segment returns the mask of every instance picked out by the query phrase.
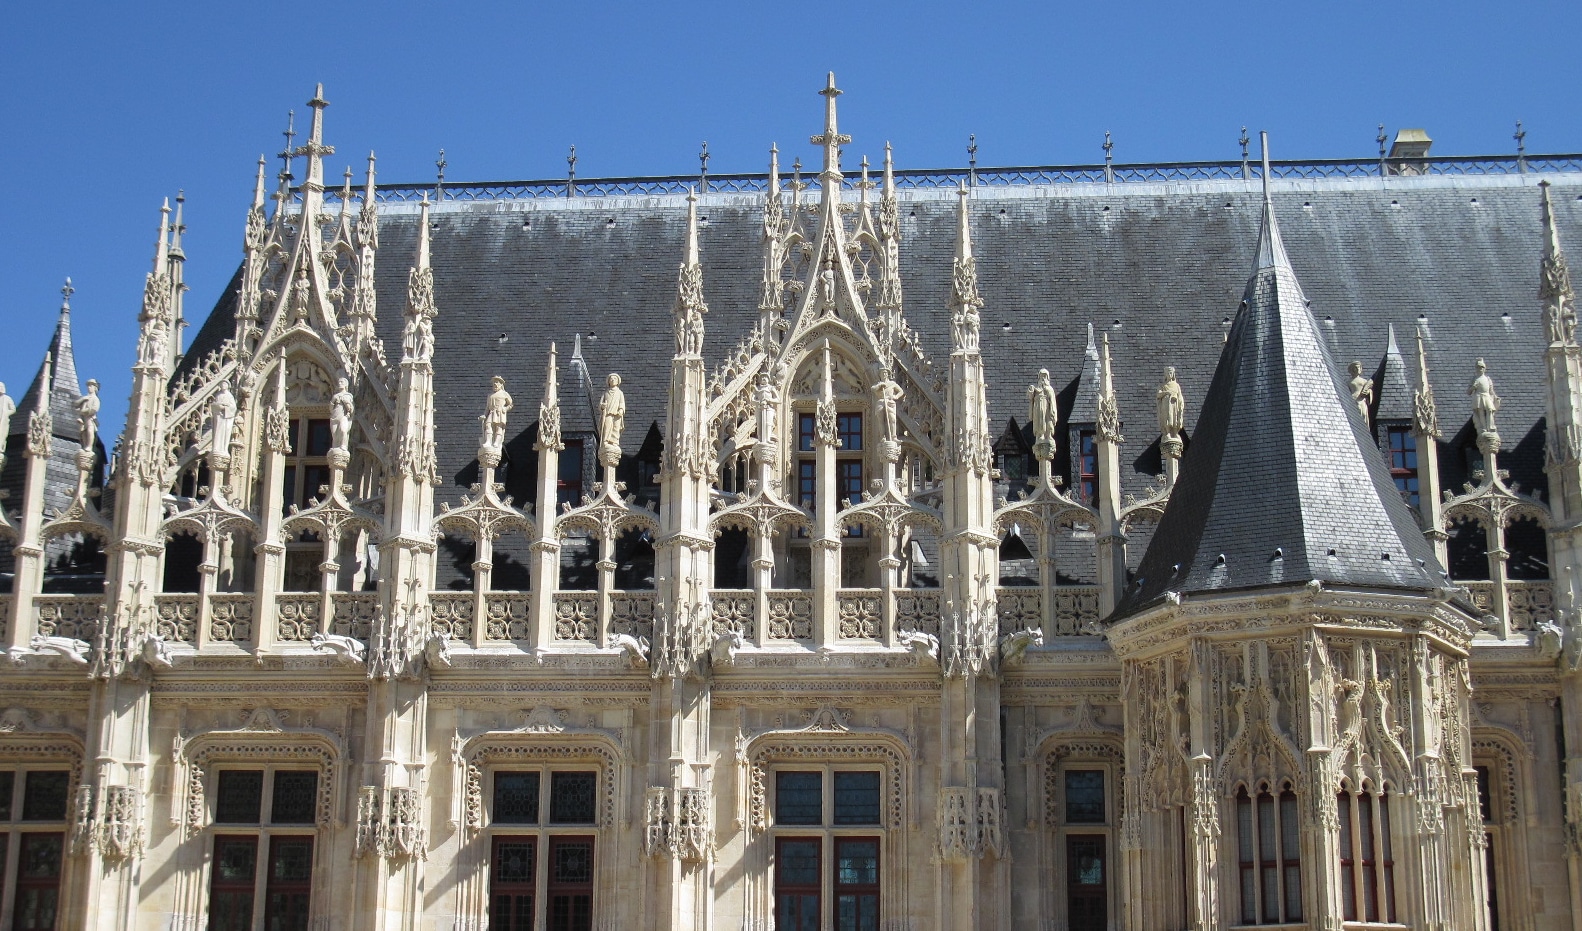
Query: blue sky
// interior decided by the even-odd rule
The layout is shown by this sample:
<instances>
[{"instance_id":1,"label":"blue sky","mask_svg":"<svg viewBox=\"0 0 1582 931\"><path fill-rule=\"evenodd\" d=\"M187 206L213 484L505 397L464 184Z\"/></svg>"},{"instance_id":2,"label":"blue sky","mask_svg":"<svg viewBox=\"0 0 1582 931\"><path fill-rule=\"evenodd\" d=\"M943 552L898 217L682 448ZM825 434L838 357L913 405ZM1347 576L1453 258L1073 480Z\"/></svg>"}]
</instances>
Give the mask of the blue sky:
<instances>
[{"instance_id":1,"label":"blue sky","mask_svg":"<svg viewBox=\"0 0 1582 931\"><path fill-rule=\"evenodd\" d=\"M18 396L33 377L54 322L62 277L71 275L78 372L105 383L104 432L113 437L124 414L138 305L162 198L187 191L188 317L203 317L236 266L255 159L280 150L286 110L302 112L317 80L326 84L332 177L377 149L382 181L428 181L443 146L449 181L562 177L568 144L577 145L579 177L694 172L700 142L709 142L711 172L762 171L770 141L810 163L824 71L836 70L851 160L893 141L899 168L961 166L968 133L977 134L980 166L1092 163L1108 129L1120 162L1234 158L1240 126L1270 130L1278 158L1369 157L1378 124L1427 128L1441 154L1507 153L1515 119L1526 121L1528 152L1582 152L1582 3L1537 0L1512 7L1488 3L868 3L794 5L714 2L452 3L12 3L0 15L0 173L8 182L0 211L0 379Z\"/></svg>"}]
</instances>

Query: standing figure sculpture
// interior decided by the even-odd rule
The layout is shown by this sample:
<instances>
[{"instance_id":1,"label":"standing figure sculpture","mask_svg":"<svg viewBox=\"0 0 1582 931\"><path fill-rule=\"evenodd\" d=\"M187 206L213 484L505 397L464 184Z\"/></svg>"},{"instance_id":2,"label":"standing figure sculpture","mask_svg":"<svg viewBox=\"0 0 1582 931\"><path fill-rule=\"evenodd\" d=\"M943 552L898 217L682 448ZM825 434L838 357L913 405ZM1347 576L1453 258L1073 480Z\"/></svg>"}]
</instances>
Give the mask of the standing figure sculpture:
<instances>
[{"instance_id":1,"label":"standing figure sculpture","mask_svg":"<svg viewBox=\"0 0 1582 931\"><path fill-rule=\"evenodd\" d=\"M1476 362L1476 376L1470 385L1467 392L1472 398L1472 419L1481 444L1481 438L1490 436L1497 445L1498 434L1494 416L1500 408L1501 400L1496 394L1491 377L1487 373L1487 367L1484 359L1480 358Z\"/></svg>"},{"instance_id":2,"label":"standing figure sculpture","mask_svg":"<svg viewBox=\"0 0 1582 931\"><path fill-rule=\"evenodd\" d=\"M96 380L90 379L87 383L87 393L79 398L75 403L76 414L78 422L80 446L86 451L93 452L98 427L97 417L101 404L98 394L100 385Z\"/></svg>"},{"instance_id":3,"label":"standing figure sculpture","mask_svg":"<svg viewBox=\"0 0 1582 931\"><path fill-rule=\"evenodd\" d=\"M758 441L761 444L774 444L776 437L776 418L779 395L768 373L760 372L755 378L754 401L756 407L761 413Z\"/></svg>"},{"instance_id":4,"label":"standing figure sculpture","mask_svg":"<svg viewBox=\"0 0 1582 931\"><path fill-rule=\"evenodd\" d=\"M1358 361L1354 361L1349 364L1348 370L1351 377L1348 384L1350 393L1361 414L1364 424L1369 424L1371 420L1370 411L1374 398L1374 381L1362 375L1362 364Z\"/></svg>"},{"instance_id":5,"label":"standing figure sculpture","mask_svg":"<svg viewBox=\"0 0 1582 931\"><path fill-rule=\"evenodd\" d=\"M599 405L600 425L599 438L600 442L599 457L601 464L611 467L618 465L621 454L621 435L624 429L626 406L624 395L619 386L622 380L618 374L612 373L607 377L607 388Z\"/></svg>"},{"instance_id":6,"label":"standing figure sculpture","mask_svg":"<svg viewBox=\"0 0 1582 931\"><path fill-rule=\"evenodd\" d=\"M1056 394L1050 382L1048 369L1039 369L1037 383L1028 387L1029 409L1029 420L1035 436L1034 455L1041 460L1053 460L1056 448L1056 432L1058 413Z\"/></svg>"},{"instance_id":7,"label":"standing figure sculpture","mask_svg":"<svg viewBox=\"0 0 1582 931\"><path fill-rule=\"evenodd\" d=\"M331 399L330 422L332 438L332 448L348 454L350 449L350 435L353 421L354 399L348 388L348 380L343 377L337 380L337 390Z\"/></svg>"},{"instance_id":8,"label":"standing figure sculpture","mask_svg":"<svg viewBox=\"0 0 1582 931\"><path fill-rule=\"evenodd\" d=\"M405 360L425 362L431 359L434 347L433 330L429 315L424 312L418 312L408 316L403 337L403 348Z\"/></svg>"},{"instance_id":9,"label":"standing figure sculpture","mask_svg":"<svg viewBox=\"0 0 1582 931\"><path fill-rule=\"evenodd\" d=\"M482 435L480 441L481 448L499 454L503 448L508 417L514 406L512 396L506 391L504 379L495 375L492 379L493 392L489 396L486 403L486 410L482 418Z\"/></svg>"},{"instance_id":10,"label":"standing figure sculpture","mask_svg":"<svg viewBox=\"0 0 1582 931\"><path fill-rule=\"evenodd\" d=\"M873 389L880 416L884 441L894 443L899 442L897 403L903 395L903 391L893 379L891 369L886 367L881 370L881 380L875 384Z\"/></svg>"},{"instance_id":11,"label":"standing figure sculpture","mask_svg":"<svg viewBox=\"0 0 1582 931\"><path fill-rule=\"evenodd\" d=\"M211 455L218 457L229 458L237 410L237 402L228 380L222 380L210 405L211 423Z\"/></svg>"},{"instance_id":12,"label":"standing figure sculpture","mask_svg":"<svg viewBox=\"0 0 1582 931\"><path fill-rule=\"evenodd\" d=\"M1176 376L1176 369L1172 366L1166 366L1164 373L1164 380L1156 392L1156 402L1158 426L1162 439L1179 443L1184 429L1184 398Z\"/></svg>"}]
</instances>

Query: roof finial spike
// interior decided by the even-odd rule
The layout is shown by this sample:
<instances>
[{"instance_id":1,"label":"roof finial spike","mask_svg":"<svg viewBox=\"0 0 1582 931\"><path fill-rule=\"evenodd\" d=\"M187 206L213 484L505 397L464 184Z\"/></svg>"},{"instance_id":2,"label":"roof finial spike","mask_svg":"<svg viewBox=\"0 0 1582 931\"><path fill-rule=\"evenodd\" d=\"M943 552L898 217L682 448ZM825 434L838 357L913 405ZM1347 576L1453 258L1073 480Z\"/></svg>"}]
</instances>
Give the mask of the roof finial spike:
<instances>
[{"instance_id":1,"label":"roof finial spike","mask_svg":"<svg viewBox=\"0 0 1582 931\"><path fill-rule=\"evenodd\" d=\"M549 405L557 403L558 399L557 349L556 344L552 341L549 349L544 394L544 404ZM577 338L580 351L580 333Z\"/></svg>"},{"instance_id":2,"label":"roof finial spike","mask_svg":"<svg viewBox=\"0 0 1582 931\"><path fill-rule=\"evenodd\" d=\"M687 198L687 228L683 264L683 268L693 268L700 265L700 256L697 205L699 198L695 188L689 188Z\"/></svg>"},{"instance_id":3,"label":"roof finial spike","mask_svg":"<svg viewBox=\"0 0 1582 931\"><path fill-rule=\"evenodd\" d=\"M885 153L883 169L883 190L887 197L894 193L893 156L891 143L887 140L884 147Z\"/></svg>"},{"instance_id":4,"label":"roof finial spike","mask_svg":"<svg viewBox=\"0 0 1582 931\"><path fill-rule=\"evenodd\" d=\"M1289 269L1289 263L1278 228L1272 203L1270 158L1267 132L1260 131L1262 172L1263 212L1254 272L1267 268L1281 267Z\"/></svg>"},{"instance_id":5,"label":"roof finial spike","mask_svg":"<svg viewBox=\"0 0 1582 931\"><path fill-rule=\"evenodd\" d=\"M252 205L255 209L262 210L265 202L265 181L266 157L261 153L259 158Z\"/></svg>"},{"instance_id":6,"label":"roof finial spike","mask_svg":"<svg viewBox=\"0 0 1582 931\"><path fill-rule=\"evenodd\" d=\"M778 198L780 191L778 152L777 144L771 143L768 194L771 199Z\"/></svg>"},{"instance_id":7,"label":"roof finial spike","mask_svg":"<svg viewBox=\"0 0 1582 931\"><path fill-rule=\"evenodd\" d=\"M294 109L288 111L288 127L282 134L285 138L286 144L279 156L282 160L282 167L280 176L283 180L291 178L291 169L290 164L295 152L295 148L293 144L296 133L294 126Z\"/></svg>"},{"instance_id":8,"label":"roof finial spike","mask_svg":"<svg viewBox=\"0 0 1582 931\"><path fill-rule=\"evenodd\" d=\"M169 252L169 220L171 212L168 197L163 202L160 211L160 220L153 266L155 275L159 276L166 272Z\"/></svg>"},{"instance_id":9,"label":"roof finial spike","mask_svg":"<svg viewBox=\"0 0 1582 931\"><path fill-rule=\"evenodd\" d=\"M1386 351L1387 355L1399 356L1401 353L1397 341L1393 323L1387 324L1387 344Z\"/></svg>"},{"instance_id":10,"label":"roof finial spike","mask_svg":"<svg viewBox=\"0 0 1582 931\"><path fill-rule=\"evenodd\" d=\"M184 205L185 201L184 190L178 190L173 222L171 226L170 246L168 250L168 256L171 261L181 261L185 258L181 243L182 237L186 229L184 221Z\"/></svg>"},{"instance_id":11,"label":"roof finial spike","mask_svg":"<svg viewBox=\"0 0 1582 931\"><path fill-rule=\"evenodd\" d=\"M428 269L430 265L430 230L428 193L424 192L420 203L419 234L414 265L415 269Z\"/></svg>"},{"instance_id":12,"label":"roof finial spike","mask_svg":"<svg viewBox=\"0 0 1582 931\"><path fill-rule=\"evenodd\" d=\"M823 146L824 152L824 167L820 177L824 181L826 193L838 193L840 176L840 147L850 142L850 137L839 133L838 128L836 98L843 92L836 87L834 74L832 70L828 75L827 86L819 93L826 98L826 115L824 133L810 138L811 144Z\"/></svg>"},{"instance_id":13,"label":"roof finial spike","mask_svg":"<svg viewBox=\"0 0 1582 931\"><path fill-rule=\"evenodd\" d=\"M371 150L367 158L367 164L364 197L366 203L373 203L376 187L375 181L376 175L376 154Z\"/></svg>"},{"instance_id":14,"label":"roof finial spike","mask_svg":"<svg viewBox=\"0 0 1582 931\"><path fill-rule=\"evenodd\" d=\"M68 315L70 311L70 297L74 293L75 289L72 284L71 278L67 276L61 289L62 299L61 312L61 316L64 317Z\"/></svg>"},{"instance_id":15,"label":"roof finial spike","mask_svg":"<svg viewBox=\"0 0 1582 931\"><path fill-rule=\"evenodd\" d=\"M1085 350L1086 355L1090 358L1097 359L1098 353L1095 335L1095 327L1090 320L1086 325L1087 331L1087 340Z\"/></svg>"},{"instance_id":16,"label":"roof finial spike","mask_svg":"<svg viewBox=\"0 0 1582 931\"><path fill-rule=\"evenodd\" d=\"M305 207L309 206L307 200L315 197L322 191L323 181L322 162L323 156L333 154L334 148L323 144L323 116L325 108L329 105L323 94L323 86L320 82L316 86L315 97L306 103L313 111L308 141L296 152L307 156L308 168L304 185Z\"/></svg>"}]
</instances>

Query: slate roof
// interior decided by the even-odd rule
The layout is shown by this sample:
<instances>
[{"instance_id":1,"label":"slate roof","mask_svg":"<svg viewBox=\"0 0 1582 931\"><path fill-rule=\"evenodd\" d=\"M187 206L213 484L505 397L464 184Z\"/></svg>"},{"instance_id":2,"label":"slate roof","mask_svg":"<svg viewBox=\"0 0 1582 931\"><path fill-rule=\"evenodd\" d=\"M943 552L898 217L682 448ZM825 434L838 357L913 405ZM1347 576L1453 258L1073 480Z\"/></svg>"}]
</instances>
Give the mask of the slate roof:
<instances>
[{"instance_id":1,"label":"slate roof","mask_svg":"<svg viewBox=\"0 0 1582 931\"><path fill-rule=\"evenodd\" d=\"M1091 322L1109 337L1127 444L1123 449L1124 491L1140 492L1156 466L1153 394L1166 365L1175 364L1187 403L1187 432L1192 437L1258 235L1261 195L1252 181L977 188L969 204L981 291L990 412L999 424L1025 419L1025 388L1040 367L1049 367L1068 419ZM1476 177L1275 181L1273 202L1322 339L1335 359L1360 359L1370 375L1383 363L1390 323L1414 351L1413 333L1424 332L1445 441L1441 449L1444 487L1459 487L1476 457L1465 390L1477 357L1485 358L1504 402L1499 422L1508 446L1500 462L1525 489L1542 492L1543 328L1535 287L1541 243L1536 177ZM569 350L579 332L595 392L608 371L620 371L628 403L628 452L665 413L676 275L684 243L685 199L671 196L444 202L432 208L439 455L442 474L458 482L475 454L476 422L492 374L503 374L519 403L510 433L528 434L550 341L560 344L563 400L573 393ZM712 368L757 320L762 257L760 197L709 193L699 204L705 292L709 307L705 352ZM907 316L938 365L948 355L950 274L956 222L953 192L903 191L901 263ZM407 269L415 242L416 206L382 204L378 274L380 331L388 346L398 345ZM1562 238L1582 243L1582 174L1550 174ZM194 338L187 359L198 359L231 334L232 287Z\"/></svg>"},{"instance_id":2,"label":"slate roof","mask_svg":"<svg viewBox=\"0 0 1582 931\"><path fill-rule=\"evenodd\" d=\"M1187 594L1275 585L1299 585L1315 579L1330 583L1430 591L1449 582L1394 484L1372 434L1351 395L1346 374L1334 362L1283 246L1273 204L1265 202L1254 270L1203 404L1192 446L1182 460L1180 477L1131 585L1125 591L1113 617L1124 617L1159 602L1168 591Z\"/></svg>"}]
</instances>

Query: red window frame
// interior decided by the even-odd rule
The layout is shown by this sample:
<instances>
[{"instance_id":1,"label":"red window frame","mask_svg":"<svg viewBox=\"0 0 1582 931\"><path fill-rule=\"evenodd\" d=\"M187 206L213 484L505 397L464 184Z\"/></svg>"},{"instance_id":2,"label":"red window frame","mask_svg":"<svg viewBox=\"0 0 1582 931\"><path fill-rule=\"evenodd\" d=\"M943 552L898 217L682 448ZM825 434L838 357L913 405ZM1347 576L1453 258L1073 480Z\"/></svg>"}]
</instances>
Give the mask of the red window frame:
<instances>
[{"instance_id":1,"label":"red window frame","mask_svg":"<svg viewBox=\"0 0 1582 931\"><path fill-rule=\"evenodd\" d=\"M307 931L310 917L313 859L315 839L312 835L296 834L277 834L269 837L269 850L265 894L265 926L272 931ZM307 869L301 877L281 875L289 863L286 858L289 850L307 847Z\"/></svg>"},{"instance_id":2,"label":"red window frame","mask_svg":"<svg viewBox=\"0 0 1582 931\"><path fill-rule=\"evenodd\" d=\"M776 837L774 875L775 931L819 931L822 913L821 891L823 840L821 835L791 835ZM783 852L788 845L810 846L815 857L811 883L794 881L786 876L787 857Z\"/></svg>"},{"instance_id":3,"label":"red window frame","mask_svg":"<svg viewBox=\"0 0 1582 931\"><path fill-rule=\"evenodd\" d=\"M207 931L251 931L257 878L257 851L259 839L257 835L216 835L213 840L213 855L210 870L210 882ZM224 850L230 848L246 849L251 857L250 870L245 880L224 878L220 868Z\"/></svg>"},{"instance_id":4,"label":"red window frame","mask_svg":"<svg viewBox=\"0 0 1582 931\"><path fill-rule=\"evenodd\" d=\"M61 832L27 832L20 835L12 925L13 931L52 931L57 926L60 908L60 885L65 853L65 834ZM46 865L44 872L30 874L25 870L35 846L52 845L54 849L53 865Z\"/></svg>"},{"instance_id":5,"label":"red window frame","mask_svg":"<svg viewBox=\"0 0 1582 931\"><path fill-rule=\"evenodd\" d=\"M881 839L875 836L854 837L838 836L834 838L835 866L833 888L836 931L878 931L880 924L880 883L882 850ZM872 844L874 853L871 881L866 876L857 881L846 882L842 866L846 852L855 844Z\"/></svg>"},{"instance_id":6,"label":"red window frame","mask_svg":"<svg viewBox=\"0 0 1582 931\"><path fill-rule=\"evenodd\" d=\"M538 838L533 835L502 834L494 836L491 851L491 866L489 892L490 908L490 928L494 931L532 931L535 922L536 884L538 865ZM500 866L502 847L525 846L529 852L525 879L506 879Z\"/></svg>"},{"instance_id":7,"label":"red window frame","mask_svg":"<svg viewBox=\"0 0 1582 931\"><path fill-rule=\"evenodd\" d=\"M596 868L596 838L591 835L550 835L548 839L548 860L545 867L549 872L546 894L548 909L548 931L592 931L593 879ZM576 846L586 846L588 853L586 880L567 879L559 872L560 852Z\"/></svg>"}]
</instances>

